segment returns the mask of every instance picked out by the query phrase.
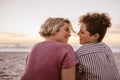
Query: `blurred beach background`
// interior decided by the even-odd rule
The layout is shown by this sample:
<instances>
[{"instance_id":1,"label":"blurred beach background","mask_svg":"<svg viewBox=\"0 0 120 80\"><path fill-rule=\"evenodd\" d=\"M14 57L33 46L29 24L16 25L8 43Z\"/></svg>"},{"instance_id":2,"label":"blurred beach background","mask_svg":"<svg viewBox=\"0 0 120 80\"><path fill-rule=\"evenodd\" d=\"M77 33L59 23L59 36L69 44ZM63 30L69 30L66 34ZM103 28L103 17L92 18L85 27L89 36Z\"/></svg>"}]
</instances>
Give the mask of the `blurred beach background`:
<instances>
[{"instance_id":1,"label":"blurred beach background","mask_svg":"<svg viewBox=\"0 0 120 80\"><path fill-rule=\"evenodd\" d=\"M71 22L75 31L78 32L80 25L78 25L78 22L80 15L86 14L88 12L105 12L109 14L111 18L112 25L109 29L103 41L104 42L111 48L114 54L113 54L115 58L119 72L120 72L120 4L119 6L120 1L118 0L98 0L100 1L95 0L89 1L91 0L0 0L0 80L19 80L23 73L25 66L25 60L27 55L28 55L32 48L35 43L40 42L44 40L39 34L40 25L49 17L61 17L68 18ZM76 34L72 34L69 40L69 45L70 43L73 47L75 51L76 50L81 46L79 43L79 39L76 32Z\"/></svg>"}]
</instances>

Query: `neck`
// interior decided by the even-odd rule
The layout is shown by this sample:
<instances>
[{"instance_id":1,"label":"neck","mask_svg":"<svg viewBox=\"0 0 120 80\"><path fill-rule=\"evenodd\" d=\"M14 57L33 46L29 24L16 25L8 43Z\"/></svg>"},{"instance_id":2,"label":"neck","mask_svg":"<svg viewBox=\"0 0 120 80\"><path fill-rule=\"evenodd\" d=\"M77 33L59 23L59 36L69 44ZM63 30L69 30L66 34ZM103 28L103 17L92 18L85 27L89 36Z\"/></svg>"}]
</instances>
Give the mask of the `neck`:
<instances>
[{"instance_id":1,"label":"neck","mask_svg":"<svg viewBox=\"0 0 120 80\"><path fill-rule=\"evenodd\" d=\"M51 37L46 38L46 41L56 41L54 37L50 36Z\"/></svg>"}]
</instances>

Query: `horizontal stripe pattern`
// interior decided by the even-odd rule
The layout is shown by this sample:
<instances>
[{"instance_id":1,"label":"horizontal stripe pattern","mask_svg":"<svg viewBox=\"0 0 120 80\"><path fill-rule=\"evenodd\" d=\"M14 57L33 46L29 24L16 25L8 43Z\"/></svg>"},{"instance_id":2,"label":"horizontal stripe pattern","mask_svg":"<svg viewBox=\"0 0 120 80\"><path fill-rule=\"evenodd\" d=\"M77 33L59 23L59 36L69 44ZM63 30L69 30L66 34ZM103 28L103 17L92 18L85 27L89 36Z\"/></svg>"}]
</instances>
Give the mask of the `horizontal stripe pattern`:
<instances>
[{"instance_id":1,"label":"horizontal stripe pattern","mask_svg":"<svg viewBox=\"0 0 120 80\"><path fill-rule=\"evenodd\" d=\"M78 49L75 53L76 53L76 56L79 61L80 65L79 63L79 72L82 73L81 76L80 80L120 80L120 76L116 65L115 60L112 53L111 49L104 43L89 43L91 44L86 44Z\"/></svg>"}]
</instances>

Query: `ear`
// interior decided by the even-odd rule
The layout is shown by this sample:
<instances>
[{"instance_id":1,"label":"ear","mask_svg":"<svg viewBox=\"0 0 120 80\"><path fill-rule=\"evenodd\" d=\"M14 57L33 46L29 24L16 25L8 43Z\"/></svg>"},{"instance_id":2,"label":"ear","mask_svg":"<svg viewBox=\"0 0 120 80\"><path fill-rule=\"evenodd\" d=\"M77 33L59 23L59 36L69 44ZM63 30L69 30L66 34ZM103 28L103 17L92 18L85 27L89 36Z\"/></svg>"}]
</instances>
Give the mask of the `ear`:
<instances>
[{"instance_id":1,"label":"ear","mask_svg":"<svg viewBox=\"0 0 120 80\"><path fill-rule=\"evenodd\" d=\"M98 39L100 35L97 33L95 34L94 35L94 39L98 40L96 39Z\"/></svg>"}]
</instances>

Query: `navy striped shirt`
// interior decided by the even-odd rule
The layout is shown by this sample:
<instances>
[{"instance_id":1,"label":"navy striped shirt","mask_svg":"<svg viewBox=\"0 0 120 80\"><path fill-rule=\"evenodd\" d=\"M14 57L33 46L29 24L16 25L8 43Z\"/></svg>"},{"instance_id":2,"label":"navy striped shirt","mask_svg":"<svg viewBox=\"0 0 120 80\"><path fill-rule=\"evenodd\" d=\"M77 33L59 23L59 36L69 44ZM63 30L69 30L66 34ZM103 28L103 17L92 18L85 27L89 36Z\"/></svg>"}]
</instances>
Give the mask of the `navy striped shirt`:
<instances>
[{"instance_id":1,"label":"navy striped shirt","mask_svg":"<svg viewBox=\"0 0 120 80\"><path fill-rule=\"evenodd\" d=\"M78 49L75 53L76 53L76 56L79 61L79 65L78 68L81 75L80 76L80 80L120 80L120 76L116 65L115 60L113 56L113 54L110 48L104 43L100 42L101 43L92 43L86 44Z\"/></svg>"}]
</instances>

